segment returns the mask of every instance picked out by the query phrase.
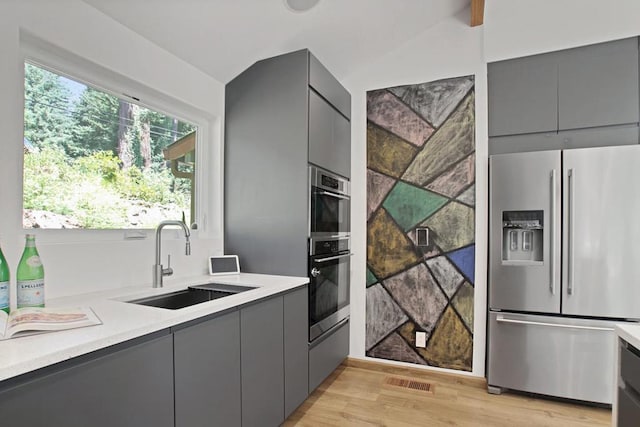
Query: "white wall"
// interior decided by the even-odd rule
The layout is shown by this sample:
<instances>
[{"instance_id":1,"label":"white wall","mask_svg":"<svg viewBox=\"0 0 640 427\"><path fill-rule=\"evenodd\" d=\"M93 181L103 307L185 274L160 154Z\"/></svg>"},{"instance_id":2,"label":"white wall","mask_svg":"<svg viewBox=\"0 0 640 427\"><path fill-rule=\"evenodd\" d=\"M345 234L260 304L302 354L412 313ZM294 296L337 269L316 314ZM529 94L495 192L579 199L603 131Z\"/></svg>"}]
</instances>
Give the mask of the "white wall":
<instances>
[{"instance_id":1,"label":"white wall","mask_svg":"<svg viewBox=\"0 0 640 427\"><path fill-rule=\"evenodd\" d=\"M14 273L24 244L24 231L22 227L22 211L21 174L22 156L23 57L20 48L19 31L25 31L47 42L151 89L192 107L208 117L213 131L206 143L218 148L221 135L221 120L224 109L224 85L158 47L79 0L40 1L34 0L4 1L0 3L0 125L2 132L0 141L0 244ZM151 282L151 273L154 260L154 241L151 234L145 240L125 241L122 233L88 232L69 231L61 244L60 232L48 232L44 230L37 233L38 247L45 266L47 298ZM191 257L184 257L184 244L175 231L166 233L164 254L171 253L175 276L167 281L177 278L206 272L206 256L222 252L220 225L208 217L210 233L204 238L194 237ZM213 183L212 193L221 194L221 177L213 172L208 177ZM212 168L220 168L221 151L210 150ZM214 198L212 209L221 211L220 200Z\"/></svg>"},{"instance_id":2,"label":"white wall","mask_svg":"<svg viewBox=\"0 0 640 427\"><path fill-rule=\"evenodd\" d=\"M468 75L475 75L476 105L476 243L475 298L473 375L484 376L486 284L487 189L487 134L486 65L483 60L483 27L470 28L468 24L469 9L434 27L390 53L382 56L375 62L354 71L343 83L352 94L352 242L354 255L352 263L351 318L351 331L350 353L352 357L365 357L366 209L366 91L374 89L433 81L438 79Z\"/></svg>"}]
</instances>

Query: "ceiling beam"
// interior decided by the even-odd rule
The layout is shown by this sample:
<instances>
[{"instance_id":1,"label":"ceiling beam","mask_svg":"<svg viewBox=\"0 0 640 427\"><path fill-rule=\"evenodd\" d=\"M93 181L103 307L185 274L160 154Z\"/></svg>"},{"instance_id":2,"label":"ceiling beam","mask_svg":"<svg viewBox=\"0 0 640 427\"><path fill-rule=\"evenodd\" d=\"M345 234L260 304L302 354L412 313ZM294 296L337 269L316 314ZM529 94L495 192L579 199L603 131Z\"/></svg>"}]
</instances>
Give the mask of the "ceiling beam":
<instances>
[{"instance_id":1,"label":"ceiling beam","mask_svg":"<svg viewBox=\"0 0 640 427\"><path fill-rule=\"evenodd\" d=\"M484 12L484 6L485 0L471 0L471 14L470 25L471 27L478 26L483 24Z\"/></svg>"}]
</instances>

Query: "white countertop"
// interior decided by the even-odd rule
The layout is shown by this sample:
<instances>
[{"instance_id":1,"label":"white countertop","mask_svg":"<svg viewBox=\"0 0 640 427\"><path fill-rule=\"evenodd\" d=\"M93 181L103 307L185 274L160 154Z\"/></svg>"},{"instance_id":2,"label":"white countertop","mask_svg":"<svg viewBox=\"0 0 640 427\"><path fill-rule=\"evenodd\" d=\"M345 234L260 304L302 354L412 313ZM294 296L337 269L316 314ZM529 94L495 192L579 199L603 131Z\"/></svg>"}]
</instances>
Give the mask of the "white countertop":
<instances>
[{"instance_id":1,"label":"white countertop","mask_svg":"<svg viewBox=\"0 0 640 427\"><path fill-rule=\"evenodd\" d=\"M626 324L616 324L615 329L618 336L626 341L630 344L640 350L640 324L624 323Z\"/></svg>"},{"instance_id":2,"label":"white countertop","mask_svg":"<svg viewBox=\"0 0 640 427\"><path fill-rule=\"evenodd\" d=\"M5 380L59 362L154 332L211 314L222 311L292 289L308 283L308 277L277 276L241 273L237 275L191 277L166 287L154 289L149 286L131 287L46 301L46 307L91 307L102 321L101 325L21 337L0 342L0 381ZM202 303L176 310L165 309L128 303L126 301L153 295L168 293L183 289L189 286L212 282L239 285L253 286L258 288L219 299Z\"/></svg>"}]
</instances>

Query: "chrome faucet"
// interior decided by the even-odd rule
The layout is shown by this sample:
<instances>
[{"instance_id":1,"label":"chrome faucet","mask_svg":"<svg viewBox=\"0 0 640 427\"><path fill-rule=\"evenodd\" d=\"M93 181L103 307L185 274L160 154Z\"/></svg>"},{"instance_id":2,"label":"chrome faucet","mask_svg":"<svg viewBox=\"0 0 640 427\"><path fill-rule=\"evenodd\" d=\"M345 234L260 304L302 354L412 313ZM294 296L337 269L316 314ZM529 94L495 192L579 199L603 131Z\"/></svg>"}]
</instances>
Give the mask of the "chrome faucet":
<instances>
[{"instance_id":1,"label":"chrome faucet","mask_svg":"<svg viewBox=\"0 0 640 427\"><path fill-rule=\"evenodd\" d=\"M168 257L168 267L164 269L161 263L161 233L163 228L167 226L181 226L185 234L186 243L185 250L186 255L191 255L190 232L184 222L176 220L166 220L168 221L163 221L158 225L156 230L155 253L155 262L153 272L153 288L163 287L163 277L173 275L173 270L170 265L170 254Z\"/></svg>"}]
</instances>

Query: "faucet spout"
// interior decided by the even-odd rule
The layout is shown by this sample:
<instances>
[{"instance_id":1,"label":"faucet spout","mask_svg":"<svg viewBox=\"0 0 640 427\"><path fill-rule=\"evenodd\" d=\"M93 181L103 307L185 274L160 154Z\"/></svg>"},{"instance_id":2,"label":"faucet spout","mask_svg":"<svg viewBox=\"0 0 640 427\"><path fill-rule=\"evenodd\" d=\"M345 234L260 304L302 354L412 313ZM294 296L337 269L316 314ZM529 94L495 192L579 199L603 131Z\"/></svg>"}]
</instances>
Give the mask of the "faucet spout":
<instances>
[{"instance_id":1,"label":"faucet spout","mask_svg":"<svg viewBox=\"0 0 640 427\"><path fill-rule=\"evenodd\" d=\"M170 266L165 269L161 263L161 236L163 228L167 226L178 226L182 228L184 232L186 242L185 253L187 255L191 255L190 233L189 229L184 222L175 220L166 220L168 221L163 221L156 227L155 254L155 262L153 272L153 287L155 288L163 286L163 277L173 274L173 271Z\"/></svg>"}]
</instances>

